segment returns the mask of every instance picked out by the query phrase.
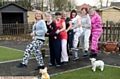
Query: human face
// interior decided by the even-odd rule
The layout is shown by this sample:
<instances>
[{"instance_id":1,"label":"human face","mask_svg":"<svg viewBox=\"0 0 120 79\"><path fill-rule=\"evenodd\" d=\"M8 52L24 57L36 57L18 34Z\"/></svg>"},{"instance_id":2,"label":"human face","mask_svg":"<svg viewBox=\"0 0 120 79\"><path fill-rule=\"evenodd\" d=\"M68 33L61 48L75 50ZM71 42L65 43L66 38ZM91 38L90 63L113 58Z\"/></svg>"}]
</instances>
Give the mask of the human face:
<instances>
[{"instance_id":1,"label":"human face","mask_svg":"<svg viewBox=\"0 0 120 79\"><path fill-rule=\"evenodd\" d=\"M52 20L52 16L50 14L46 14L46 21L51 21Z\"/></svg>"},{"instance_id":2,"label":"human face","mask_svg":"<svg viewBox=\"0 0 120 79\"><path fill-rule=\"evenodd\" d=\"M81 12L82 15L86 15L87 13L85 9L84 8Z\"/></svg>"},{"instance_id":3,"label":"human face","mask_svg":"<svg viewBox=\"0 0 120 79\"><path fill-rule=\"evenodd\" d=\"M95 11L91 9L89 12L89 15L92 16L94 15Z\"/></svg>"},{"instance_id":4,"label":"human face","mask_svg":"<svg viewBox=\"0 0 120 79\"><path fill-rule=\"evenodd\" d=\"M61 14L62 18L66 18L66 12L62 12L62 16Z\"/></svg>"},{"instance_id":5,"label":"human face","mask_svg":"<svg viewBox=\"0 0 120 79\"><path fill-rule=\"evenodd\" d=\"M35 13L35 19L37 20L41 20L41 16L42 16L40 12L39 11Z\"/></svg>"},{"instance_id":6,"label":"human face","mask_svg":"<svg viewBox=\"0 0 120 79\"><path fill-rule=\"evenodd\" d=\"M74 11L72 14L73 19L75 16L76 18L76 13Z\"/></svg>"},{"instance_id":7,"label":"human face","mask_svg":"<svg viewBox=\"0 0 120 79\"><path fill-rule=\"evenodd\" d=\"M56 19L59 20L61 19L61 15L56 15Z\"/></svg>"}]
</instances>

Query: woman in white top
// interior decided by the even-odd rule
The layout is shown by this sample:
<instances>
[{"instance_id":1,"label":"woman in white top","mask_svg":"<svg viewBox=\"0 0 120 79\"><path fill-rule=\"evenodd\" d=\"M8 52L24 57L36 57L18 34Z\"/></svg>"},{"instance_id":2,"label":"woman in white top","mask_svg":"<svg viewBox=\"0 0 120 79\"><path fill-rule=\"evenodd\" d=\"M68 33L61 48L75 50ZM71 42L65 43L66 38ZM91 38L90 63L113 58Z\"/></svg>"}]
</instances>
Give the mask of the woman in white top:
<instances>
[{"instance_id":1,"label":"woman in white top","mask_svg":"<svg viewBox=\"0 0 120 79\"><path fill-rule=\"evenodd\" d=\"M73 46L72 50L74 51L74 56L73 60L75 60L79 59L77 49L78 51L77 47L78 43L78 38L79 40L80 35L82 32L82 27L79 25L81 25L80 16L76 14L78 13L74 10L72 10L70 15L72 22L72 27L74 34L73 42Z\"/></svg>"},{"instance_id":2,"label":"woman in white top","mask_svg":"<svg viewBox=\"0 0 120 79\"><path fill-rule=\"evenodd\" d=\"M80 17L81 20L83 31L82 35L80 37L80 43L82 47L83 51L83 54L82 58L84 58L88 57L89 41L89 40L91 32L91 22L90 18L88 14L88 9L86 8L82 8L81 11L81 19Z\"/></svg>"}]
</instances>

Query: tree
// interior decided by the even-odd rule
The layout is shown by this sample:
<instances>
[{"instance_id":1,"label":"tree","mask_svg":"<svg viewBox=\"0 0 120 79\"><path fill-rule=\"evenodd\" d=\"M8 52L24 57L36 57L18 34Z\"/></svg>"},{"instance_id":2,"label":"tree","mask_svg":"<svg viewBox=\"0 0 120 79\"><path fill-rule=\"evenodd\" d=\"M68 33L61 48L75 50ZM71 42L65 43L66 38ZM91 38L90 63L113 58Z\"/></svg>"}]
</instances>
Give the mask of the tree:
<instances>
[{"instance_id":1,"label":"tree","mask_svg":"<svg viewBox=\"0 0 120 79\"><path fill-rule=\"evenodd\" d=\"M2 0L0 0L0 8L2 5Z\"/></svg>"},{"instance_id":2,"label":"tree","mask_svg":"<svg viewBox=\"0 0 120 79\"><path fill-rule=\"evenodd\" d=\"M54 8L61 11L61 10L65 10L67 5L68 5L68 0L54 0Z\"/></svg>"},{"instance_id":3,"label":"tree","mask_svg":"<svg viewBox=\"0 0 120 79\"><path fill-rule=\"evenodd\" d=\"M106 7L108 7L108 4L117 0L107 0L106 3Z\"/></svg>"},{"instance_id":4,"label":"tree","mask_svg":"<svg viewBox=\"0 0 120 79\"><path fill-rule=\"evenodd\" d=\"M103 0L99 0L100 3L100 7L103 7Z\"/></svg>"},{"instance_id":5,"label":"tree","mask_svg":"<svg viewBox=\"0 0 120 79\"><path fill-rule=\"evenodd\" d=\"M29 10L31 10L32 6L31 5L31 1L33 0L18 0L16 3Z\"/></svg>"},{"instance_id":6,"label":"tree","mask_svg":"<svg viewBox=\"0 0 120 79\"><path fill-rule=\"evenodd\" d=\"M104 6L108 7L110 3L115 1L117 0L95 0L93 1L97 4L94 5L100 6L100 8Z\"/></svg>"},{"instance_id":7,"label":"tree","mask_svg":"<svg viewBox=\"0 0 120 79\"><path fill-rule=\"evenodd\" d=\"M107 0L106 3L106 7L108 7L109 0Z\"/></svg>"}]
</instances>

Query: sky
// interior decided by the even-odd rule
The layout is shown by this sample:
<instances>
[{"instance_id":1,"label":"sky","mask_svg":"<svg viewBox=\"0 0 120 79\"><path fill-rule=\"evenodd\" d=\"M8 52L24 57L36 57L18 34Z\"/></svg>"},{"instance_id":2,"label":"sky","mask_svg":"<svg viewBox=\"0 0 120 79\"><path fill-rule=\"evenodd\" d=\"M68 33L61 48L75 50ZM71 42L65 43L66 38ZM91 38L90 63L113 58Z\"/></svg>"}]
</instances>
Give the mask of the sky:
<instances>
[{"instance_id":1,"label":"sky","mask_svg":"<svg viewBox=\"0 0 120 79\"><path fill-rule=\"evenodd\" d=\"M77 5L81 5L85 3L90 5L93 6L98 5L97 1L100 1L98 0L76 0ZM108 0L111 1L120 2L120 0ZM103 0L105 5L106 1L106 0Z\"/></svg>"}]
</instances>

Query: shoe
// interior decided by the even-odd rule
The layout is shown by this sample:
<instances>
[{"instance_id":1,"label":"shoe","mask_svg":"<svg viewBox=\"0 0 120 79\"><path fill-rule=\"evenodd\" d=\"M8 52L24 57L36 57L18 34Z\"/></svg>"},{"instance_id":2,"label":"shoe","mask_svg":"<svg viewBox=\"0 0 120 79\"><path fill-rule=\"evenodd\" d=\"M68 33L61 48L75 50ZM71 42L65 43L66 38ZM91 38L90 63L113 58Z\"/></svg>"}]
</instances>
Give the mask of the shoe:
<instances>
[{"instance_id":1,"label":"shoe","mask_svg":"<svg viewBox=\"0 0 120 79\"><path fill-rule=\"evenodd\" d=\"M34 70L44 69L46 67L44 66L39 66Z\"/></svg>"},{"instance_id":2,"label":"shoe","mask_svg":"<svg viewBox=\"0 0 120 79\"><path fill-rule=\"evenodd\" d=\"M91 59L93 57L97 57L97 54L90 54Z\"/></svg>"},{"instance_id":3,"label":"shoe","mask_svg":"<svg viewBox=\"0 0 120 79\"><path fill-rule=\"evenodd\" d=\"M16 67L21 68L27 68L27 65L21 63Z\"/></svg>"},{"instance_id":4,"label":"shoe","mask_svg":"<svg viewBox=\"0 0 120 79\"><path fill-rule=\"evenodd\" d=\"M88 57L87 53L86 55L83 55L82 58L87 58Z\"/></svg>"},{"instance_id":5,"label":"shoe","mask_svg":"<svg viewBox=\"0 0 120 79\"><path fill-rule=\"evenodd\" d=\"M78 57L74 57L73 60L78 60L80 58Z\"/></svg>"},{"instance_id":6,"label":"shoe","mask_svg":"<svg viewBox=\"0 0 120 79\"><path fill-rule=\"evenodd\" d=\"M71 60L69 56L68 60L70 61Z\"/></svg>"},{"instance_id":7,"label":"shoe","mask_svg":"<svg viewBox=\"0 0 120 79\"><path fill-rule=\"evenodd\" d=\"M71 50L75 51L79 51L78 50L77 48L71 48Z\"/></svg>"},{"instance_id":8,"label":"shoe","mask_svg":"<svg viewBox=\"0 0 120 79\"><path fill-rule=\"evenodd\" d=\"M56 68L60 68L62 66L60 65L56 65Z\"/></svg>"},{"instance_id":9,"label":"shoe","mask_svg":"<svg viewBox=\"0 0 120 79\"><path fill-rule=\"evenodd\" d=\"M96 57L97 55L94 50L91 50L90 57Z\"/></svg>"},{"instance_id":10,"label":"shoe","mask_svg":"<svg viewBox=\"0 0 120 79\"><path fill-rule=\"evenodd\" d=\"M49 67L51 67L55 65L56 64L49 63Z\"/></svg>"},{"instance_id":11,"label":"shoe","mask_svg":"<svg viewBox=\"0 0 120 79\"><path fill-rule=\"evenodd\" d=\"M64 66L66 66L68 62L64 62Z\"/></svg>"},{"instance_id":12,"label":"shoe","mask_svg":"<svg viewBox=\"0 0 120 79\"><path fill-rule=\"evenodd\" d=\"M72 52L69 52L69 56L72 56L73 55Z\"/></svg>"}]
</instances>

